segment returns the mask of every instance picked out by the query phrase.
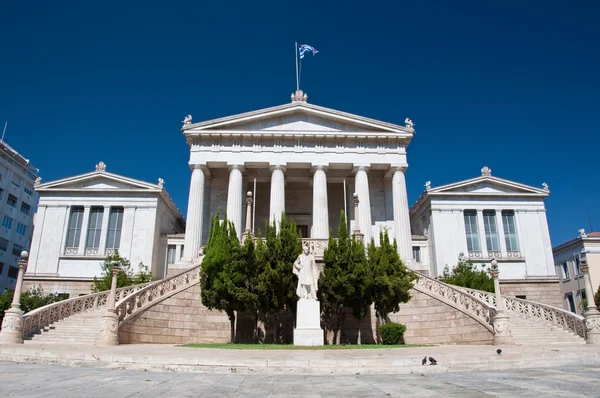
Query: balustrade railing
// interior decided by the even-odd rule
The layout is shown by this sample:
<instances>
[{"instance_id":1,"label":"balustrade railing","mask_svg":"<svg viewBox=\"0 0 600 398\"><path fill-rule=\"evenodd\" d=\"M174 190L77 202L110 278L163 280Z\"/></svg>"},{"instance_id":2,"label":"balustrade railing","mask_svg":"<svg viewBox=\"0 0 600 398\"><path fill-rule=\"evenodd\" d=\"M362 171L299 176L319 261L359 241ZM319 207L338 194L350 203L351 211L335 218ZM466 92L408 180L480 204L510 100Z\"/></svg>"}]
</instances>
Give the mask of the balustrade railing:
<instances>
[{"instance_id":1,"label":"balustrade railing","mask_svg":"<svg viewBox=\"0 0 600 398\"><path fill-rule=\"evenodd\" d=\"M109 290L101 292L72 298L51 304L38 308L23 315L23 325L22 336L25 337L40 330L43 327L77 313L106 306ZM146 283L117 289L117 300L120 300L155 282L150 282Z\"/></svg>"},{"instance_id":2,"label":"balustrade railing","mask_svg":"<svg viewBox=\"0 0 600 398\"><path fill-rule=\"evenodd\" d=\"M77 255L78 253L78 247L66 247L65 250L64 254L67 255Z\"/></svg>"},{"instance_id":3,"label":"balustrade railing","mask_svg":"<svg viewBox=\"0 0 600 398\"><path fill-rule=\"evenodd\" d=\"M415 289L435 298L466 314L476 320L493 333L492 318L492 310L490 306L486 301L472 295L461 289L451 285L446 284L417 272L419 278L412 283Z\"/></svg>"},{"instance_id":4,"label":"balustrade railing","mask_svg":"<svg viewBox=\"0 0 600 398\"><path fill-rule=\"evenodd\" d=\"M586 337L585 317L560 308L528 300L520 299L506 296L502 296L506 310L512 312L528 316L543 321L549 322L584 338ZM494 307L496 306L496 297L495 293L486 292L473 289L460 288L469 294L483 301Z\"/></svg>"},{"instance_id":5,"label":"balustrade railing","mask_svg":"<svg viewBox=\"0 0 600 398\"><path fill-rule=\"evenodd\" d=\"M115 307L119 322L119 326L138 313L143 311L152 305L158 300L162 300L190 287L200 282L200 265L199 265L182 272L158 281L150 283L132 294L117 300Z\"/></svg>"}]
</instances>

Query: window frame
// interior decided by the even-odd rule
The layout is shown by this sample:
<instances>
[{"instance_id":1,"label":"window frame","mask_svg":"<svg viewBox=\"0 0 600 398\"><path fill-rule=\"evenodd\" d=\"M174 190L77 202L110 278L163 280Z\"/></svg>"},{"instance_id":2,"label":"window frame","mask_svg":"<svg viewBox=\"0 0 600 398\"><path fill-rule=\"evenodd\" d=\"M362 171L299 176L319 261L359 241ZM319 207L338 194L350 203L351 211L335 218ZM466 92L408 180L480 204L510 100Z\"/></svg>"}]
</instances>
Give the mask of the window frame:
<instances>
[{"instance_id":1,"label":"window frame","mask_svg":"<svg viewBox=\"0 0 600 398\"><path fill-rule=\"evenodd\" d=\"M419 246L412 246L412 250L413 260L415 260L416 263L421 263L421 247Z\"/></svg>"},{"instance_id":2,"label":"window frame","mask_svg":"<svg viewBox=\"0 0 600 398\"><path fill-rule=\"evenodd\" d=\"M20 257L24 249L23 246L19 245L15 243L13 243L12 254L17 257Z\"/></svg>"},{"instance_id":3,"label":"window frame","mask_svg":"<svg viewBox=\"0 0 600 398\"><path fill-rule=\"evenodd\" d=\"M31 206L28 204L24 202L21 202L21 205L20 212L28 216L30 215L31 210ZM24 207L26 210L27 211L23 211Z\"/></svg>"},{"instance_id":4,"label":"window frame","mask_svg":"<svg viewBox=\"0 0 600 398\"><path fill-rule=\"evenodd\" d=\"M520 251L519 237L517 229L516 215L514 210L502 210L501 213L502 223L504 231L504 237L507 251ZM511 226L508 222L508 220L512 220L512 231ZM510 240L513 238L514 242Z\"/></svg>"},{"instance_id":5,"label":"window frame","mask_svg":"<svg viewBox=\"0 0 600 398\"><path fill-rule=\"evenodd\" d=\"M465 226L465 232L467 243L467 247L468 251L481 251L481 244L479 236L478 224L477 215L477 210L463 210L463 218ZM467 226L467 219L470 220ZM474 223L471 220L471 216ZM477 245L473 245L474 242ZM474 230L472 229L474 225Z\"/></svg>"},{"instance_id":6,"label":"window frame","mask_svg":"<svg viewBox=\"0 0 600 398\"><path fill-rule=\"evenodd\" d=\"M9 194L7 200L7 204L12 207L15 208L18 201L17 197L11 194ZM11 199L14 203L10 204Z\"/></svg>"},{"instance_id":7,"label":"window frame","mask_svg":"<svg viewBox=\"0 0 600 398\"><path fill-rule=\"evenodd\" d=\"M175 263L176 253L176 245L167 245L167 256L166 254L167 260L166 258L167 265L170 265ZM172 256L172 260L171 258Z\"/></svg>"},{"instance_id":8,"label":"window frame","mask_svg":"<svg viewBox=\"0 0 600 398\"><path fill-rule=\"evenodd\" d=\"M106 245L106 249L120 249L120 244L122 231L122 227L124 215L124 207L111 207L109 211L109 216L107 228ZM115 226L112 225L113 217L116 217Z\"/></svg>"},{"instance_id":9,"label":"window frame","mask_svg":"<svg viewBox=\"0 0 600 398\"><path fill-rule=\"evenodd\" d=\"M102 231L102 224L104 212L104 207L100 206L92 206L90 209L87 228L86 235L85 249L98 249L100 246L100 239Z\"/></svg>"},{"instance_id":10,"label":"window frame","mask_svg":"<svg viewBox=\"0 0 600 398\"><path fill-rule=\"evenodd\" d=\"M486 241L486 246L488 251L501 251L501 246L500 244L498 227L496 219L496 210L490 209L486 210L483 210L482 213L484 224L484 230Z\"/></svg>"},{"instance_id":11,"label":"window frame","mask_svg":"<svg viewBox=\"0 0 600 398\"><path fill-rule=\"evenodd\" d=\"M3 227L10 230L12 227L12 225L13 219L7 215L4 215L2 223L2 227Z\"/></svg>"},{"instance_id":12,"label":"window frame","mask_svg":"<svg viewBox=\"0 0 600 398\"><path fill-rule=\"evenodd\" d=\"M83 218L85 211L84 206L73 206L70 213L69 218L69 222L67 228L67 234L65 244L65 249L70 249L79 248L81 237L81 233ZM72 227L74 214L77 214L76 226ZM69 244L72 239L72 245Z\"/></svg>"},{"instance_id":13,"label":"window frame","mask_svg":"<svg viewBox=\"0 0 600 398\"><path fill-rule=\"evenodd\" d=\"M27 226L19 222L18 221L16 229L16 233L22 236L25 236L27 232Z\"/></svg>"}]
</instances>

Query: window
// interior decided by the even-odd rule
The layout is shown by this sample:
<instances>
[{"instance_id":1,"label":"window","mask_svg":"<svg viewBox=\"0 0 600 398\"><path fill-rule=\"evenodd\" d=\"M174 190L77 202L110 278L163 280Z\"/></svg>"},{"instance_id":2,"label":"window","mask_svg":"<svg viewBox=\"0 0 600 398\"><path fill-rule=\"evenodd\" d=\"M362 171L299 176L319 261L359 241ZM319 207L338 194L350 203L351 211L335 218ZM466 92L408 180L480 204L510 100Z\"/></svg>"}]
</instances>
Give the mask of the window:
<instances>
[{"instance_id":1,"label":"window","mask_svg":"<svg viewBox=\"0 0 600 398\"><path fill-rule=\"evenodd\" d=\"M30 206L27 204L22 202L20 211L24 214L27 215L31 214L30 213Z\"/></svg>"},{"instance_id":2,"label":"window","mask_svg":"<svg viewBox=\"0 0 600 398\"><path fill-rule=\"evenodd\" d=\"M27 228L24 224L18 223L16 228L16 232L20 235L25 236L26 234Z\"/></svg>"},{"instance_id":3,"label":"window","mask_svg":"<svg viewBox=\"0 0 600 398\"><path fill-rule=\"evenodd\" d=\"M412 247L413 255L413 259L416 261L414 262L420 263L421 261L420 251L420 247L418 246L414 246Z\"/></svg>"},{"instance_id":4,"label":"window","mask_svg":"<svg viewBox=\"0 0 600 398\"><path fill-rule=\"evenodd\" d=\"M496 212L493 210L483 210L484 227L486 239L487 250L494 251L499 251L500 247L498 234L496 220Z\"/></svg>"},{"instance_id":5,"label":"window","mask_svg":"<svg viewBox=\"0 0 600 398\"><path fill-rule=\"evenodd\" d=\"M184 245L181 245L180 248L180 258L183 258L184 252Z\"/></svg>"},{"instance_id":6,"label":"window","mask_svg":"<svg viewBox=\"0 0 600 398\"><path fill-rule=\"evenodd\" d=\"M477 222L477 212L474 210L465 210L464 215L465 229L467 241L467 246L469 251L479 251L480 249Z\"/></svg>"},{"instance_id":7,"label":"window","mask_svg":"<svg viewBox=\"0 0 600 398\"><path fill-rule=\"evenodd\" d=\"M103 207L92 207L90 213L87 235L86 248L98 248L99 246L102 223L103 213L104 210Z\"/></svg>"},{"instance_id":8,"label":"window","mask_svg":"<svg viewBox=\"0 0 600 398\"><path fill-rule=\"evenodd\" d=\"M23 252L23 247L19 245L15 244L13 244L12 254L15 256L20 257L21 255L22 250Z\"/></svg>"},{"instance_id":9,"label":"window","mask_svg":"<svg viewBox=\"0 0 600 398\"><path fill-rule=\"evenodd\" d=\"M7 251L8 243L9 243L8 240L4 239L5 238L0 238L0 250L5 251Z\"/></svg>"},{"instance_id":10,"label":"window","mask_svg":"<svg viewBox=\"0 0 600 398\"><path fill-rule=\"evenodd\" d=\"M516 295L515 297L519 299L521 299L525 300L527 297L526 295Z\"/></svg>"},{"instance_id":11,"label":"window","mask_svg":"<svg viewBox=\"0 0 600 398\"><path fill-rule=\"evenodd\" d=\"M3 218L2 226L8 229L10 229L11 228L13 219L5 215Z\"/></svg>"},{"instance_id":12,"label":"window","mask_svg":"<svg viewBox=\"0 0 600 398\"><path fill-rule=\"evenodd\" d=\"M107 236L107 240L106 249L116 249L120 248L120 243L124 210L124 209L119 207L115 207L110 209L108 228Z\"/></svg>"},{"instance_id":13,"label":"window","mask_svg":"<svg viewBox=\"0 0 600 398\"><path fill-rule=\"evenodd\" d=\"M571 312L576 313L576 309L575 304L572 293L566 293L565 295L565 299L569 308L568 308Z\"/></svg>"},{"instance_id":14,"label":"window","mask_svg":"<svg viewBox=\"0 0 600 398\"><path fill-rule=\"evenodd\" d=\"M19 269L18 267L10 266L8 272L8 277L13 279L17 279L18 275Z\"/></svg>"},{"instance_id":15,"label":"window","mask_svg":"<svg viewBox=\"0 0 600 398\"><path fill-rule=\"evenodd\" d=\"M7 201L8 205L10 205L12 207L16 207L16 204L17 200L15 196L11 195L9 195Z\"/></svg>"},{"instance_id":16,"label":"window","mask_svg":"<svg viewBox=\"0 0 600 398\"><path fill-rule=\"evenodd\" d=\"M561 265L563 275L563 279L568 280L566 279L570 279L568 264L567 262L563 263Z\"/></svg>"},{"instance_id":17,"label":"window","mask_svg":"<svg viewBox=\"0 0 600 398\"><path fill-rule=\"evenodd\" d=\"M73 207L71 211L68 228L66 248L75 248L79 247L79 243L80 239L82 222L84 211L83 207Z\"/></svg>"},{"instance_id":18,"label":"window","mask_svg":"<svg viewBox=\"0 0 600 398\"><path fill-rule=\"evenodd\" d=\"M576 276L578 276L582 275L582 273L580 265L580 261L579 256L576 256L575 258L574 267L574 271Z\"/></svg>"},{"instance_id":19,"label":"window","mask_svg":"<svg viewBox=\"0 0 600 398\"><path fill-rule=\"evenodd\" d=\"M502 219L504 231L504 235L507 249L509 251L518 251L519 249L518 239L517 235L514 211L510 210L503 210L501 214L502 214Z\"/></svg>"},{"instance_id":20,"label":"window","mask_svg":"<svg viewBox=\"0 0 600 398\"><path fill-rule=\"evenodd\" d=\"M175 262L176 245L168 245L167 256L167 264L174 264Z\"/></svg>"},{"instance_id":21,"label":"window","mask_svg":"<svg viewBox=\"0 0 600 398\"><path fill-rule=\"evenodd\" d=\"M31 190L26 187L24 189L25 193L31 196L33 193Z\"/></svg>"}]
</instances>

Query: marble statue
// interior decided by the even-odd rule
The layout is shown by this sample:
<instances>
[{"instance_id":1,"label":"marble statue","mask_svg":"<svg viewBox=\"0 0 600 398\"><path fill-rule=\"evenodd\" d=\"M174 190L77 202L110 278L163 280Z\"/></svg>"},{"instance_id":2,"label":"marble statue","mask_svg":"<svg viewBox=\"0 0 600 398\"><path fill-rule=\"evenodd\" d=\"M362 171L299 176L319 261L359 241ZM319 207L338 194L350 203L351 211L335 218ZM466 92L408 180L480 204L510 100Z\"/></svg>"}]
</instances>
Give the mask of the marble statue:
<instances>
[{"instance_id":1,"label":"marble statue","mask_svg":"<svg viewBox=\"0 0 600 398\"><path fill-rule=\"evenodd\" d=\"M431 189L431 181L427 181L425 184L426 191L427 190Z\"/></svg>"},{"instance_id":2,"label":"marble statue","mask_svg":"<svg viewBox=\"0 0 600 398\"><path fill-rule=\"evenodd\" d=\"M158 178L158 186L162 188L164 185L164 179L160 178Z\"/></svg>"},{"instance_id":3,"label":"marble statue","mask_svg":"<svg viewBox=\"0 0 600 398\"><path fill-rule=\"evenodd\" d=\"M405 120L405 124L407 128L413 129L414 128L414 124L412 120L411 119L407 117Z\"/></svg>"},{"instance_id":4,"label":"marble statue","mask_svg":"<svg viewBox=\"0 0 600 398\"><path fill-rule=\"evenodd\" d=\"M310 252L308 247L304 246L303 251L294 262L293 269L294 274L298 276L298 283L296 292L300 299L317 300L317 296L319 272L313 255Z\"/></svg>"},{"instance_id":5,"label":"marble statue","mask_svg":"<svg viewBox=\"0 0 600 398\"><path fill-rule=\"evenodd\" d=\"M41 179L42 181L41 177L37 177L34 183L34 186L37 186L41 184Z\"/></svg>"},{"instance_id":6,"label":"marble statue","mask_svg":"<svg viewBox=\"0 0 600 398\"><path fill-rule=\"evenodd\" d=\"M484 166L481 170L482 176L491 176L491 170L488 166Z\"/></svg>"},{"instance_id":7,"label":"marble statue","mask_svg":"<svg viewBox=\"0 0 600 398\"><path fill-rule=\"evenodd\" d=\"M102 161L100 161L97 165L96 163L96 168L95 166L96 171L106 171L106 164Z\"/></svg>"},{"instance_id":8,"label":"marble statue","mask_svg":"<svg viewBox=\"0 0 600 398\"><path fill-rule=\"evenodd\" d=\"M184 119L183 121L182 121L184 125L190 125L192 121L192 117L189 113Z\"/></svg>"},{"instance_id":9,"label":"marble statue","mask_svg":"<svg viewBox=\"0 0 600 398\"><path fill-rule=\"evenodd\" d=\"M548 184L544 182L542 185L543 189L545 190L549 190L549 186Z\"/></svg>"}]
</instances>

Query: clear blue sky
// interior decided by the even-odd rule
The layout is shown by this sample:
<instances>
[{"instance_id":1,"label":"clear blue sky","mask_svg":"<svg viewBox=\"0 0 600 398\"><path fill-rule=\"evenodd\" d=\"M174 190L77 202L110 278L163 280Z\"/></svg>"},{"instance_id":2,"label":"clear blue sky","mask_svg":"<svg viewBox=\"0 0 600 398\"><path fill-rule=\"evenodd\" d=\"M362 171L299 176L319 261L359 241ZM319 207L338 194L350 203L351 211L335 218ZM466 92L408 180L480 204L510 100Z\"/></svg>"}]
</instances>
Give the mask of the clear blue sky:
<instances>
[{"instance_id":1,"label":"clear blue sky","mask_svg":"<svg viewBox=\"0 0 600 398\"><path fill-rule=\"evenodd\" d=\"M417 133L408 149L409 167L407 178L410 204L416 200L428 179L435 186L477 176L485 164L498 176L539 187L546 181L552 192L546 203L552 240L555 245L577 235L577 228L589 228L586 201L596 230L600 228L600 178L598 173L600 97L600 3L596 1L465 1L251 2L64 1L60 2L3 0L0 5L0 122L8 121L7 142L38 166L44 182L90 171L102 159L109 171L152 182L161 176L178 207L186 214L189 183L188 148L180 131L182 117L191 112L195 122L286 103L295 87L294 40L315 46L321 52L305 64L302 86L312 103L402 125L408 115L416 124Z\"/></svg>"}]
</instances>

